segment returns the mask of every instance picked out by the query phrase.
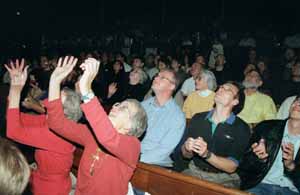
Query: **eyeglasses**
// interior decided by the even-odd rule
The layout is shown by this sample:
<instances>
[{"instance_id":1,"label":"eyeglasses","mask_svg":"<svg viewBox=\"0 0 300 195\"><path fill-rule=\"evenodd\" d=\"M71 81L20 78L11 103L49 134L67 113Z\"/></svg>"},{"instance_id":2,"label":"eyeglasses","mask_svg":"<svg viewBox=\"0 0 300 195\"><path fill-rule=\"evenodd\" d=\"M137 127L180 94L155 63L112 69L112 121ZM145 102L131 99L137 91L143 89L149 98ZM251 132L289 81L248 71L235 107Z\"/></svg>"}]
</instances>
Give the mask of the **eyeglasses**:
<instances>
[{"instance_id":1,"label":"eyeglasses","mask_svg":"<svg viewBox=\"0 0 300 195\"><path fill-rule=\"evenodd\" d=\"M169 81L171 84L175 84L175 81L172 80L166 77L159 74L157 74L156 77L160 79Z\"/></svg>"},{"instance_id":2,"label":"eyeglasses","mask_svg":"<svg viewBox=\"0 0 300 195\"><path fill-rule=\"evenodd\" d=\"M235 90L231 90L233 89L228 85L224 84L225 85L221 85L220 88L221 90L221 88L227 92L230 92L233 96L234 97L238 96L236 95L238 94L233 91Z\"/></svg>"},{"instance_id":3,"label":"eyeglasses","mask_svg":"<svg viewBox=\"0 0 300 195\"><path fill-rule=\"evenodd\" d=\"M200 81L202 78L199 74L196 78L196 80Z\"/></svg>"},{"instance_id":4,"label":"eyeglasses","mask_svg":"<svg viewBox=\"0 0 300 195\"><path fill-rule=\"evenodd\" d=\"M121 103L118 102L116 103L112 106L116 108L120 111L123 112L127 112L127 113L129 117L129 119L131 119L131 115L129 110L128 105L126 102L123 102Z\"/></svg>"}]
</instances>

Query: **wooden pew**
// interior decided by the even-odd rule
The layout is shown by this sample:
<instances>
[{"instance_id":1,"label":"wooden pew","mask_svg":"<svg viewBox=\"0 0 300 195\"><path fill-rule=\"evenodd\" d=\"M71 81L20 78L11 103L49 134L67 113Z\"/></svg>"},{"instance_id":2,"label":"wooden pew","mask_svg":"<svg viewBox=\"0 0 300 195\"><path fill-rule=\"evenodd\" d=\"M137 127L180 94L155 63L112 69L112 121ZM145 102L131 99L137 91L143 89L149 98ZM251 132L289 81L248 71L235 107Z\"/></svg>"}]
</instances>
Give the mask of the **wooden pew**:
<instances>
[{"instance_id":1,"label":"wooden pew","mask_svg":"<svg viewBox=\"0 0 300 195\"><path fill-rule=\"evenodd\" d=\"M196 195L200 194L207 195L243 195L250 194L239 190L224 187L218 184L213 183L190 176L179 173L174 171L151 165L143 163L139 163L135 172L131 180L133 186L141 190L149 192L152 195L164 195L168 194L177 195Z\"/></svg>"},{"instance_id":2,"label":"wooden pew","mask_svg":"<svg viewBox=\"0 0 300 195\"><path fill-rule=\"evenodd\" d=\"M170 194L175 195L196 195L200 194L207 195L249 195L249 193L234 189L224 187L218 184L213 183L190 176L179 173L174 171L151 165L143 163L138 163L137 168L131 180L132 185L136 188L140 190L149 192L152 195L166 195ZM78 167L82 153L82 149L77 149L75 152L72 171L76 176Z\"/></svg>"}]
</instances>

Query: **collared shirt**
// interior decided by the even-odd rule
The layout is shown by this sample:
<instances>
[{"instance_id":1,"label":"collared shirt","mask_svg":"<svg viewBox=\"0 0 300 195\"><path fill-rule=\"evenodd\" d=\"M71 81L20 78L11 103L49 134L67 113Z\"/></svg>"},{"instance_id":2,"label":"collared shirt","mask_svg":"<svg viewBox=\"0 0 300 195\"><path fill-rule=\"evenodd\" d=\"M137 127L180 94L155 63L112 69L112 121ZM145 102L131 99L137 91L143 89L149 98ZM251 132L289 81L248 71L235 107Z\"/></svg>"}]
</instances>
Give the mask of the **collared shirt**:
<instances>
[{"instance_id":1,"label":"collared shirt","mask_svg":"<svg viewBox=\"0 0 300 195\"><path fill-rule=\"evenodd\" d=\"M213 121L212 117L213 113L214 110L212 110L207 114L206 119L211 123L212 133L213 135L215 131L216 130L217 124ZM232 125L236 118L236 114L235 116L232 112L230 115L225 121L221 122L222 124L226 123L230 125Z\"/></svg>"},{"instance_id":2,"label":"collared shirt","mask_svg":"<svg viewBox=\"0 0 300 195\"><path fill-rule=\"evenodd\" d=\"M250 130L248 125L242 120L238 117L233 114L233 113L222 123L217 124L213 134L213 126L209 119L210 119L214 111L213 110L209 112L197 113L191 120L189 125L186 131L186 136L181 140L181 145L190 137L195 138L202 137L207 144L208 150L219 156L230 159L238 165L239 161L248 145L250 137ZM217 169L204 160L198 155L194 155L192 159L197 167L204 168Z\"/></svg>"},{"instance_id":3,"label":"collared shirt","mask_svg":"<svg viewBox=\"0 0 300 195\"><path fill-rule=\"evenodd\" d=\"M179 107L175 102L173 98L166 102L163 106L159 106L156 102L155 97L152 97L142 102L142 106L143 106L147 114L148 118L148 125L144 139L142 140L141 151L141 156L140 161L151 164L154 164L162 166L171 167L173 162L170 157L170 155L182 137L185 127L185 118L183 113Z\"/></svg>"},{"instance_id":4,"label":"collared shirt","mask_svg":"<svg viewBox=\"0 0 300 195\"><path fill-rule=\"evenodd\" d=\"M264 120L267 120L276 119L276 113L277 113L275 104L271 97L262 93L258 92L255 93L249 96L247 95L245 99L245 102L243 110L239 113L239 117L249 124L252 123L258 123Z\"/></svg>"},{"instance_id":5,"label":"collared shirt","mask_svg":"<svg viewBox=\"0 0 300 195\"><path fill-rule=\"evenodd\" d=\"M284 175L284 165L282 159L282 147L280 147L279 151L275 160L271 168L266 175L263 180L262 183L272 184L274 185L278 185L282 187L287 187L291 190L297 192L298 192L297 188L293 185L293 183L289 178ZM299 136L290 135L288 131L288 120L287 122L284 131L283 138L282 142L289 142L293 144L294 144L294 160L295 158L298 150L300 146L300 136L298 135Z\"/></svg>"}]
</instances>

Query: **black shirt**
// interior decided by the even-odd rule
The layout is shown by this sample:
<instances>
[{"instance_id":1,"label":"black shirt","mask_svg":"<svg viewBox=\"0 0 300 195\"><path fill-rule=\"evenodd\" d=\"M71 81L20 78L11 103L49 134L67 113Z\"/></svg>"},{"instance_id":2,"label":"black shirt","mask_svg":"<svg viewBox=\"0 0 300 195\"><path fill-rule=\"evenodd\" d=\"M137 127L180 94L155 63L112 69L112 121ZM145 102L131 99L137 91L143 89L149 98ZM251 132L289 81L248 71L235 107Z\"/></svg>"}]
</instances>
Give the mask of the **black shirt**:
<instances>
[{"instance_id":1,"label":"black shirt","mask_svg":"<svg viewBox=\"0 0 300 195\"><path fill-rule=\"evenodd\" d=\"M198 155L196 154L190 159L185 159L182 154L181 147L188 138L191 137L195 139L201 136L207 144L208 150L212 152L216 155L231 159L238 164L248 144L250 137L250 129L248 125L242 120L238 117L233 114L224 122L217 125L213 134L212 131L212 123L210 119L212 115L213 111L205 112L194 115L190 122L190 123L186 130L185 135L177 148L177 152L179 152L179 156L175 154L175 168L176 164L180 166L174 170L181 170L187 167L181 167L183 166L187 166L189 161L192 160L194 161L195 165L203 169L209 169L215 171L219 171L211 165ZM181 162L177 164L176 160L182 160L186 163Z\"/></svg>"}]
</instances>

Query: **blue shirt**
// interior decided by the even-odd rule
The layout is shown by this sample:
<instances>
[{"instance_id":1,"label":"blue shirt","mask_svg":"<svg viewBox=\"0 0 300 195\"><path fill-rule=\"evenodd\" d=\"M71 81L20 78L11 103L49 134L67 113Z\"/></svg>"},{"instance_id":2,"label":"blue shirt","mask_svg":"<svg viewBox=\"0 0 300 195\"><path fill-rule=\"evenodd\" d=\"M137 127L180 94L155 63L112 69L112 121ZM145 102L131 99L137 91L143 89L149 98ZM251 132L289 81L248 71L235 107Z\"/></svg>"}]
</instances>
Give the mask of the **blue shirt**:
<instances>
[{"instance_id":1,"label":"blue shirt","mask_svg":"<svg viewBox=\"0 0 300 195\"><path fill-rule=\"evenodd\" d=\"M284 165L282 159L282 147L280 147L279 151L275 160L271 168L263 180L262 183L272 184L274 185L278 185L282 187L287 187L291 190L297 192L298 192L297 188L295 187L293 183L289 178L284 175ZM294 160L296 156L300 145L300 136L294 136L289 134L288 129L288 121L285 126L282 143L283 142L289 142L293 144L294 146Z\"/></svg>"},{"instance_id":2,"label":"blue shirt","mask_svg":"<svg viewBox=\"0 0 300 195\"><path fill-rule=\"evenodd\" d=\"M143 106L147 114L148 120L148 125L145 136L141 143L141 156L140 161L151 164L154 164L162 166L169 167L173 166L173 162L170 157L170 155L179 142L183 135L185 128L185 117L179 106L174 102L173 98L167 101L163 106L159 106L156 102L155 97L152 97L142 102L142 106Z\"/></svg>"}]
</instances>

